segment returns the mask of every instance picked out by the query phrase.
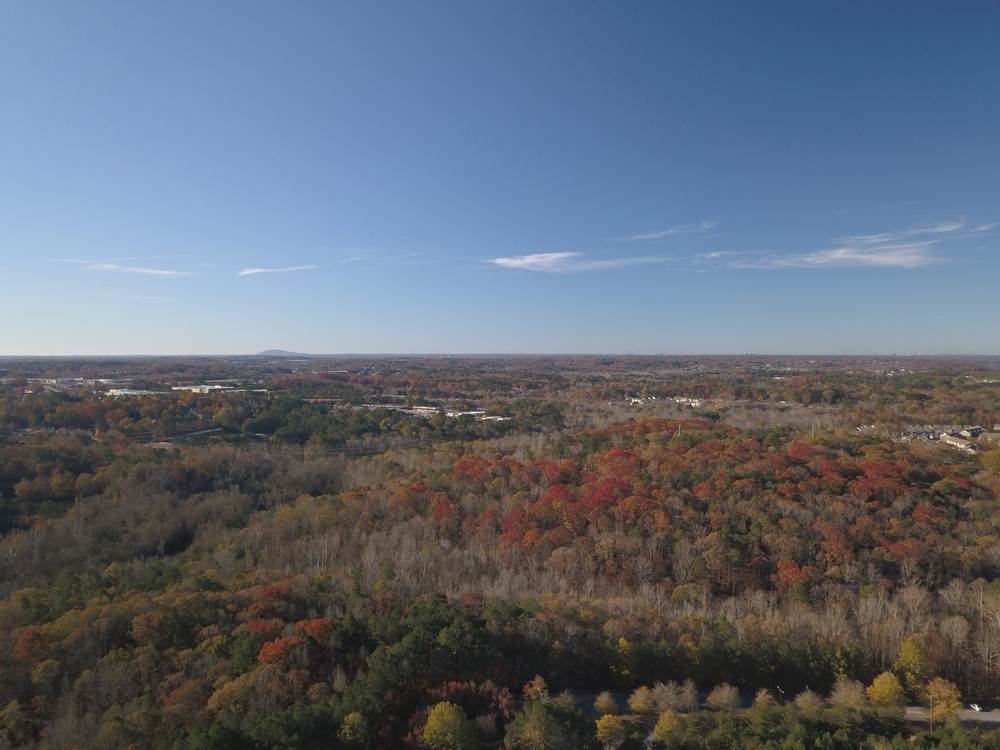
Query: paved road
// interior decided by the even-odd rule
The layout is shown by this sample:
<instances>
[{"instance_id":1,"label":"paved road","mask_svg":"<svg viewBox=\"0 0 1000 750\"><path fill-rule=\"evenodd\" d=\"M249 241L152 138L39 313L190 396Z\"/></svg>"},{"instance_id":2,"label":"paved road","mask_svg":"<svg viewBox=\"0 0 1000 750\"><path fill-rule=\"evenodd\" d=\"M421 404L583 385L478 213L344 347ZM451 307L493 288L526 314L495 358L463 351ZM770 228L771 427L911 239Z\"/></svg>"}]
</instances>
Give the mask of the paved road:
<instances>
[{"instance_id":1,"label":"paved road","mask_svg":"<svg viewBox=\"0 0 1000 750\"><path fill-rule=\"evenodd\" d=\"M972 725L1000 727L1000 709L979 712L966 708L958 711L958 716L961 722ZM929 724L929 712L927 708L919 706L906 706L904 714L905 720L914 723ZM575 705L585 713L593 716L593 702L596 697L596 693L590 692L575 693ZM621 708L626 711L627 693L612 693ZM750 707L753 695L747 694L742 696L744 708ZM706 710L703 703L705 694L701 694L702 710Z\"/></svg>"},{"instance_id":2,"label":"paved road","mask_svg":"<svg viewBox=\"0 0 1000 750\"><path fill-rule=\"evenodd\" d=\"M964 723L996 726L1000 725L1000 709L978 712L968 709L958 711L958 718ZM905 720L910 721L924 723L929 723L929 713L927 708L915 706L908 706L905 710Z\"/></svg>"}]
</instances>

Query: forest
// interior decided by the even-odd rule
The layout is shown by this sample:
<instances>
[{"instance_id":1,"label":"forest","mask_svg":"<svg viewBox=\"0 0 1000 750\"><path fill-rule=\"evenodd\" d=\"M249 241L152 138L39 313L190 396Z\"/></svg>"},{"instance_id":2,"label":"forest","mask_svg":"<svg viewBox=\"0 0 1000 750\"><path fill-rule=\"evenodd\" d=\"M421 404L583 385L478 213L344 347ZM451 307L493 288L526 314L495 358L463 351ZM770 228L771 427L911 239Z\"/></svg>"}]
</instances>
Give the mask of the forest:
<instances>
[{"instance_id":1,"label":"forest","mask_svg":"<svg viewBox=\"0 0 1000 750\"><path fill-rule=\"evenodd\" d=\"M972 702L991 713L1000 697L1000 360L928 358L308 358L251 357L112 360L7 359L0 367L0 748L527 748L1000 748L1000 725L967 720ZM935 440L900 437L910 424L983 426L965 451Z\"/></svg>"}]
</instances>

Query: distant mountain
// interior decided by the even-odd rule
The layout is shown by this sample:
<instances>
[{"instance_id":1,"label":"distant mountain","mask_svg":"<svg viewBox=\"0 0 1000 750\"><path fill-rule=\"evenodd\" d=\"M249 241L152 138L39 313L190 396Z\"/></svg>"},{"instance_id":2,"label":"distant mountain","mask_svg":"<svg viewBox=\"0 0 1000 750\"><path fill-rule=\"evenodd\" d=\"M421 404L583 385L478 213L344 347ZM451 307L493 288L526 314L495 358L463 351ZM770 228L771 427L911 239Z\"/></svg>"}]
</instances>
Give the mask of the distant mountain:
<instances>
[{"instance_id":1,"label":"distant mountain","mask_svg":"<svg viewBox=\"0 0 1000 750\"><path fill-rule=\"evenodd\" d=\"M260 351L254 356L279 357L291 357L300 358L313 356L308 354L277 349L270 349L268 350Z\"/></svg>"}]
</instances>

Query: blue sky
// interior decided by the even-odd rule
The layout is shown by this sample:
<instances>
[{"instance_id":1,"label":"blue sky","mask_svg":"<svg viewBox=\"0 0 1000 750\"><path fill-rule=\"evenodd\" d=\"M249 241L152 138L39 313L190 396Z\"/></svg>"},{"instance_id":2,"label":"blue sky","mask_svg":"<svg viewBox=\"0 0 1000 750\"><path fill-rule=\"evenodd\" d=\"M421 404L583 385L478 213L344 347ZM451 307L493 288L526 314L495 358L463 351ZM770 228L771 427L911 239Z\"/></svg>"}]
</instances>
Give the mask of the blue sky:
<instances>
[{"instance_id":1,"label":"blue sky","mask_svg":"<svg viewBox=\"0 0 1000 750\"><path fill-rule=\"evenodd\" d=\"M0 46L0 354L247 353L271 347L314 352L1000 353L1000 6L994 2L420 2L169 2L34 2L5 4Z\"/></svg>"}]
</instances>

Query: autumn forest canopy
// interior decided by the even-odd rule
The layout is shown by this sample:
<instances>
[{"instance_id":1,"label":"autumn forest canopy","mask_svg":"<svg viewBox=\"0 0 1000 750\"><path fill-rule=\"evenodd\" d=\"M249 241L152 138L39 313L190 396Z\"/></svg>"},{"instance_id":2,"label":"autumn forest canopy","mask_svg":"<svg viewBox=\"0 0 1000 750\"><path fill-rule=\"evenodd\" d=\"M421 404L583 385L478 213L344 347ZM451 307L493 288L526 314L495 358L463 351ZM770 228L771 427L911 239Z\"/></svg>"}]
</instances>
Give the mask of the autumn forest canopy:
<instances>
[{"instance_id":1,"label":"autumn forest canopy","mask_svg":"<svg viewBox=\"0 0 1000 750\"><path fill-rule=\"evenodd\" d=\"M842 357L262 358L6 359L0 365L0 747L159 748L858 748L1000 748L1000 731L965 720L970 702L991 710L1000 700L1000 360Z\"/></svg>"}]
</instances>

